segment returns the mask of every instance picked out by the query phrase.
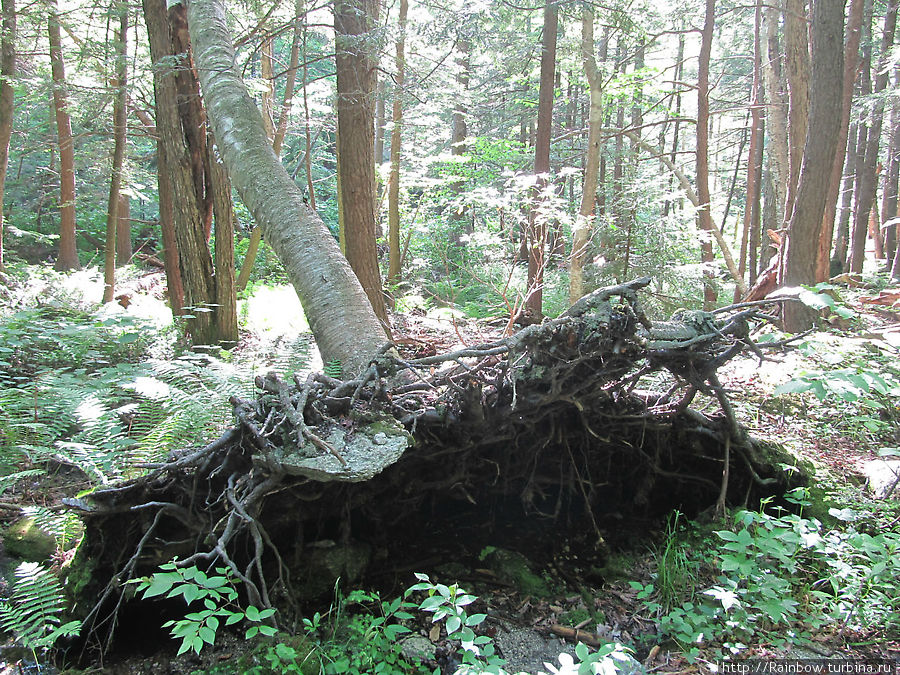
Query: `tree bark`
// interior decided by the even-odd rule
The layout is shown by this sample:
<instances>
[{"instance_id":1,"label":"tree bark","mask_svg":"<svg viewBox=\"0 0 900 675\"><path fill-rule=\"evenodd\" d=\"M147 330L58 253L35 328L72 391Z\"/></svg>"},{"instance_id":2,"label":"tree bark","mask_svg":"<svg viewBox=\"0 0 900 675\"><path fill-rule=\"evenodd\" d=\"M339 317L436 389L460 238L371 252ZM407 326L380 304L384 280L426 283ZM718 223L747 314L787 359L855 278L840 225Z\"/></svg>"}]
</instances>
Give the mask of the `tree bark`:
<instances>
[{"instance_id":1,"label":"tree bark","mask_svg":"<svg viewBox=\"0 0 900 675\"><path fill-rule=\"evenodd\" d=\"M543 35L541 57L537 131L535 147L534 173L537 178L529 214L526 235L528 250L528 267L526 308L534 321L540 321L543 315L542 306L544 273L546 264L546 249L548 225L546 216L540 212L541 196L550 171L550 153L555 76L556 52L558 25L558 6L555 0L548 0L544 7Z\"/></svg>"},{"instance_id":2,"label":"tree bark","mask_svg":"<svg viewBox=\"0 0 900 675\"><path fill-rule=\"evenodd\" d=\"M580 206L575 226L570 264L569 303L574 304L584 293L583 271L593 223L598 183L600 152L602 137L602 82L594 54L594 12L588 4L582 8L582 28L581 55L585 73L589 86L590 103L587 150L584 162L584 176Z\"/></svg>"},{"instance_id":3,"label":"tree bark","mask_svg":"<svg viewBox=\"0 0 900 675\"><path fill-rule=\"evenodd\" d=\"M739 259L739 273L742 279L746 276L751 231L759 229L760 223L761 176L763 131L762 74L761 36L763 7L762 0L757 0L755 16L753 66L753 81L751 94L750 111L751 117L746 186L746 196ZM735 288L735 303L741 298L740 288Z\"/></svg>"},{"instance_id":4,"label":"tree bark","mask_svg":"<svg viewBox=\"0 0 900 675\"><path fill-rule=\"evenodd\" d=\"M130 201L129 196L120 192L118 209L117 214L116 239L116 264L120 267L129 263L133 255L131 236Z\"/></svg>"},{"instance_id":5,"label":"tree bark","mask_svg":"<svg viewBox=\"0 0 900 675\"><path fill-rule=\"evenodd\" d=\"M113 107L113 123L114 145L108 201L104 265L104 285L103 302L108 303L114 299L115 287L116 252L118 240L120 192L125 153L127 126L126 120L127 62L128 55L127 50L128 7L118 8L119 16L119 26L116 35L116 90Z\"/></svg>"},{"instance_id":6,"label":"tree bark","mask_svg":"<svg viewBox=\"0 0 900 675\"><path fill-rule=\"evenodd\" d=\"M386 339L384 330L353 271L340 253L336 242L318 216L304 204L302 194L274 154L266 138L259 112L234 68L234 53L221 0L192 0L189 7L192 39L208 111L220 152L235 187L262 230L266 240L282 261L300 299L324 361L339 361L346 374L361 373Z\"/></svg>"},{"instance_id":7,"label":"tree bark","mask_svg":"<svg viewBox=\"0 0 900 675\"><path fill-rule=\"evenodd\" d=\"M788 121L788 174L785 213L785 223L790 216L797 190L808 127L809 107L810 59L806 5L805 0L785 0L784 24L785 28L785 67L789 96Z\"/></svg>"},{"instance_id":8,"label":"tree bark","mask_svg":"<svg viewBox=\"0 0 900 675\"><path fill-rule=\"evenodd\" d=\"M157 160L158 182L159 212L168 298L170 308L174 317L181 317L184 313L185 300L183 284L180 269L180 260L175 236L174 215L174 198L172 194L172 182L167 179L168 173L168 166L166 162L166 157L161 138L157 138Z\"/></svg>"},{"instance_id":9,"label":"tree bark","mask_svg":"<svg viewBox=\"0 0 900 675\"><path fill-rule=\"evenodd\" d=\"M842 92L841 124L838 135L837 148L830 178L822 230L817 249L816 282L827 281L830 277L830 262L837 206L849 132L849 123L852 105L853 91L859 59L859 49L864 0L851 0L845 40Z\"/></svg>"},{"instance_id":10,"label":"tree bark","mask_svg":"<svg viewBox=\"0 0 900 675\"><path fill-rule=\"evenodd\" d=\"M696 176L698 207L697 216L699 229L711 233L718 231L712 219L709 183L709 72L713 34L715 21L715 0L706 0L704 26L702 30L699 59L697 89L698 94L696 140ZM706 279L704 283L704 308L709 310L715 307L717 294L713 280L715 275L711 268L704 272ZM710 267L714 262L712 242L707 239L701 243L701 261Z\"/></svg>"},{"instance_id":11,"label":"tree bark","mask_svg":"<svg viewBox=\"0 0 900 675\"><path fill-rule=\"evenodd\" d=\"M396 44L394 100L392 110L392 129L390 153L391 162L388 199L388 210L389 270L387 278L388 285L392 286L399 282L401 277L400 222L400 179L401 133L403 120L402 105L405 77L405 37L408 8L408 0L400 0L398 23L399 35Z\"/></svg>"},{"instance_id":12,"label":"tree bark","mask_svg":"<svg viewBox=\"0 0 900 675\"><path fill-rule=\"evenodd\" d=\"M783 248L783 262L779 281L782 286L796 286L815 283L817 243L820 237L832 167L837 150L842 105L844 0L817 0L813 4L812 37L812 74L810 84L810 103L809 126L798 188ZM806 306L799 303L787 303L783 309L784 329L793 333L804 331L813 323L814 315Z\"/></svg>"},{"instance_id":13,"label":"tree bark","mask_svg":"<svg viewBox=\"0 0 900 675\"><path fill-rule=\"evenodd\" d=\"M375 241L376 236L374 160L374 105L376 61L375 29L378 11L378 0L336 0L334 7L336 54L338 129L337 147L345 236L345 255L366 293L376 315L388 331L389 321L383 295Z\"/></svg>"},{"instance_id":14,"label":"tree bark","mask_svg":"<svg viewBox=\"0 0 900 675\"><path fill-rule=\"evenodd\" d=\"M2 0L2 34L0 34L0 270L4 270L4 248L3 244L5 203L5 184L7 172L10 140L13 127L15 105L13 81L16 75L16 54L15 50L16 28L16 13L15 0Z\"/></svg>"},{"instance_id":15,"label":"tree bark","mask_svg":"<svg viewBox=\"0 0 900 675\"><path fill-rule=\"evenodd\" d=\"M850 233L850 222L852 214L852 205L854 190L854 182L857 153L858 124L854 122L851 126L849 132L849 139L846 150L842 182L843 186L840 195L840 208L838 212L837 232L829 270L832 275L838 274L846 270Z\"/></svg>"},{"instance_id":16,"label":"tree bark","mask_svg":"<svg viewBox=\"0 0 900 675\"><path fill-rule=\"evenodd\" d=\"M893 102L890 118L890 134L889 149L885 174L881 213L881 225L884 229L886 253L888 264L892 263L897 245L897 231L896 224L885 226L898 216L898 183L900 183L900 103ZM897 79L895 74L895 85Z\"/></svg>"},{"instance_id":17,"label":"tree bark","mask_svg":"<svg viewBox=\"0 0 900 675\"><path fill-rule=\"evenodd\" d=\"M74 146L70 116L68 110L68 96L64 62L61 46L61 38L57 4L56 0L49 0L48 33L53 84L53 96L60 160L60 229L59 254L56 263L57 270L67 270L80 268L76 244Z\"/></svg>"},{"instance_id":18,"label":"tree bark","mask_svg":"<svg viewBox=\"0 0 900 675\"><path fill-rule=\"evenodd\" d=\"M766 125L769 138L769 148L765 155L768 168L772 175L771 187L774 204L775 220L769 224L768 229L780 230L786 221L786 187L789 175L788 126L787 114L789 106L783 87L783 56L778 38L780 13L777 8L768 6L765 13L764 28L766 35L767 57L764 61L764 72L768 107L766 115ZM765 265L762 261L766 256L761 255L761 267Z\"/></svg>"},{"instance_id":19,"label":"tree bark","mask_svg":"<svg viewBox=\"0 0 900 675\"><path fill-rule=\"evenodd\" d=\"M211 135L207 144L210 153L209 164L211 171L212 196L215 227L215 243L214 256L217 340L227 347L235 345L239 340L236 304L235 263L234 256L234 232L235 218L232 199L232 186L225 168L214 144L214 139Z\"/></svg>"}]
</instances>

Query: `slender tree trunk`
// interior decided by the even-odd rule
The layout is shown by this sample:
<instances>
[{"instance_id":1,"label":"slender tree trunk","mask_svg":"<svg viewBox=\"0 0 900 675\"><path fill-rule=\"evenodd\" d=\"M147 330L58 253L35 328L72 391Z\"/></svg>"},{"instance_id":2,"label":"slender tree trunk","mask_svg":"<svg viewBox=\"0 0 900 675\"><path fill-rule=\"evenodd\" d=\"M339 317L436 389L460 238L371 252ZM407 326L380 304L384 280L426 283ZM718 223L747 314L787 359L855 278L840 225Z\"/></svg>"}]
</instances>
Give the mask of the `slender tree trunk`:
<instances>
[{"instance_id":1,"label":"slender tree trunk","mask_svg":"<svg viewBox=\"0 0 900 675\"><path fill-rule=\"evenodd\" d=\"M389 223L388 235L389 245L389 268L387 283L392 286L399 282L401 277L400 260L401 256L400 243L400 173L402 116L402 99L404 91L405 73L405 36L408 8L408 0L400 0L398 24L399 36L396 43L395 74L395 89L392 112L391 163L388 199Z\"/></svg>"},{"instance_id":2,"label":"slender tree trunk","mask_svg":"<svg viewBox=\"0 0 900 675\"><path fill-rule=\"evenodd\" d=\"M674 98L674 114L675 118L673 126L673 132L670 159L673 163L676 161L679 143L679 136L681 121L681 110L682 102L680 89L677 89ZM675 66L675 72L673 77L675 81L680 81L682 77L685 46L685 38L684 33L680 33L678 37L678 43ZM666 199L664 203L662 214L663 218L667 218L671 210L674 210L674 201ZM669 178L669 187L671 191L673 184L673 180L671 175ZM665 149L665 144L661 142L661 147Z\"/></svg>"},{"instance_id":3,"label":"slender tree trunk","mask_svg":"<svg viewBox=\"0 0 900 675\"><path fill-rule=\"evenodd\" d=\"M295 5L294 27L292 37L290 59L287 71L284 94L273 139L273 150L276 156L280 156L288 125L296 86L296 78L299 65L300 49L305 21L305 12L303 0L296 0Z\"/></svg>"},{"instance_id":4,"label":"slender tree trunk","mask_svg":"<svg viewBox=\"0 0 900 675\"><path fill-rule=\"evenodd\" d=\"M130 201L129 196L120 192L119 203L117 214L116 239L116 260L117 266L122 266L129 263L133 254L131 238Z\"/></svg>"},{"instance_id":5,"label":"slender tree trunk","mask_svg":"<svg viewBox=\"0 0 900 675\"><path fill-rule=\"evenodd\" d=\"M761 190L760 190L763 132L762 72L761 38L763 6L762 0L757 0L755 15L753 66L753 78L750 108L751 121L750 126L749 153L747 168L747 186L739 260L739 273L743 279L746 273L751 231L759 228ZM740 300L740 289L735 288L735 302Z\"/></svg>"},{"instance_id":6,"label":"slender tree trunk","mask_svg":"<svg viewBox=\"0 0 900 675\"><path fill-rule=\"evenodd\" d=\"M884 98L879 96L886 88L889 76L888 65L896 27L898 8L898 0L891 0L888 4L874 88L875 100L870 119L863 160L863 172L859 179L853 234L851 242L851 253L850 272L857 274L862 272L865 255L866 240L870 211L874 208L877 183L878 157L884 110Z\"/></svg>"},{"instance_id":7,"label":"slender tree trunk","mask_svg":"<svg viewBox=\"0 0 900 675\"><path fill-rule=\"evenodd\" d=\"M266 134L270 141L274 141L275 131L274 80L274 71L273 67L274 51L274 42L272 36L266 35L263 39L260 51L260 74L263 84L261 94L262 117Z\"/></svg>"},{"instance_id":8,"label":"slender tree trunk","mask_svg":"<svg viewBox=\"0 0 900 675\"><path fill-rule=\"evenodd\" d=\"M383 296L375 242L376 231L374 179L374 99L376 59L375 32L378 9L377 0L336 0L334 7L336 51L338 127L337 150L339 160L340 187L344 221L346 257L363 286L376 314L387 328L389 321Z\"/></svg>"},{"instance_id":9,"label":"slender tree trunk","mask_svg":"<svg viewBox=\"0 0 900 675\"><path fill-rule=\"evenodd\" d=\"M64 62L62 52L57 0L49 0L48 31L53 88L53 101L55 113L60 160L60 229L59 252L55 267L60 270L80 269L76 245L74 146L71 124L68 108L68 96Z\"/></svg>"},{"instance_id":10,"label":"slender tree trunk","mask_svg":"<svg viewBox=\"0 0 900 675\"><path fill-rule=\"evenodd\" d=\"M570 265L569 303L574 304L584 293L583 270L592 227L597 193L600 155L602 118L602 82L594 54L594 12L588 4L582 8L582 29L581 54L584 70L588 81L590 96L589 128L582 194L578 217L576 221Z\"/></svg>"},{"instance_id":11,"label":"slender tree trunk","mask_svg":"<svg viewBox=\"0 0 900 675\"><path fill-rule=\"evenodd\" d=\"M107 303L113 300L115 293L115 279L117 236L119 224L120 191L125 152L127 128L126 124L127 56L128 6L119 7L119 26L116 36L117 45L115 94L114 98L113 115L114 148L112 160L111 177L108 201L104 267L104 285L103 302Z\"/></svg>"},{"instance_id":12,"label":"slender tree trunk","mask_svg":"<svg viewBox=\"0 0 900 675\"><path fill-rule=\"evenodd\" d=\"M376 165L380 165L384 162L385 146L386 103L387 89L387 85L385 79L380 79L376 86L375 136L375 161Z\"/></svg>"},{"instance_id":13,"label":"slender tree trunk","mask_svg":"<svg viewBox=\"0 0 900 675\"><path fill-rule=\"evenodd\" d=\"M232 198L232 187L225 167L215 150L214 139L210 134L207 145L210 153L209 163L211 171L212 196L215 226L215 245L214 256L217 340L226 346L237 344L239 338L236 305L235 265L234 256L234 229L235 219Z\"/></svg>"},{"instance_id":14,"label":"slender tree trunk","mask_svg":"<svg viewBox=\"0 0 900 675\"><path fill-rule=\"evenodd\" d=\"M14 88L13 84L16 74L16 54L15 50L16 28L16 13L15 0L2 0L2 34L0 34L0 270L4 270L4 250L3 241L5 210L5 184L7 172L10 140L12 132L14 115Z\"/></svg>"},{"instance_id":15,"label":"slender tree trunk","mask_svg":"<svg viewBox=\"0 0 900 675\"><path fill-rule=\"evenodd\" d=\"M813 4L812 35L812 72L810 86L809 132L804 150L799 184L783 249L784 253L780 282L784 286L796 286L813 283L815 279L817 246L820 236L832 166L837 149L842 104L844 0L817 0ZM783 312L785 330L794 333L806 330L812 323L814 315L806 306L799 303L786 303Z\"/></svg>"},{"instance_id":16,"label":"slender tree trunk","mask_svg":"<svg viewBox=\"0 0 900 675\"><path fill-rule=\"evenodd\" d=\"M525 304L534 320L539 321L543 317L542 308L543 287L548 227L546 216L539 212L542 192L550 171L550 149L552 130L552 124L558 20L558 6L555 0L548 0L544 7L543 39L542 43L537 131L535 149L534 173L538 177L529 215L527 232L528 250L528 294Z\"/></svg>"},{"instance_id":17,"label":"slender tree trunk","mask_svg":"<svg viewBox=\"0 0 900 675\"><path fill-rule=\"evenodd\" d=\"M884 227L898 216L898 183L900 183L900 104L893 102L890 118L890 138L882 201L881 216L881 224L884 229L886 254L889 264L892 263L897 245L897 229L895 224ZM895 85L898 80L895 75Z\"/></svg>"},{"instance_id":18,"label":"slender tree trunk","mask_svg":"<svg viewBox=\"0 0 900 675\"><path fill-rule=\"evenodd\" d=\"M840 208L838 212L837 232L830 267L830 273L834 275L847 270L847 254L849 249L850 227L854 189L857 148L858 124L854 122L850 127L844 167L843 186L840 195Z\"/></svg>"},{"instance_id":19,"label":"slender tree trunk","mask_svg":"<svg viewBox=\"0 0 900 675\"><path fill-rule=\"evenodd\" d=\"M699 229L712 233L716 228L712 218L709 184L709 71L713 34L715 22L715 0L706 0L704 25L701 35L697 88L698 96L696 142L696 177L698 204L697 218ZM713 280L714 272L709 268L704 274L706 278L704 285L704 308L708 310L714 308L717 298L717 294ZM701 261L711 267L714 262L712 242L707 239L701 245Z\"/></svg>"},{"instance_id":20,"label":"slender tree trunk","mask_svg":"<svg viewBox=\"0 0 900 675\"><path fill-rule=\"evenodd\" d=\"M766 36L767 56L763 64L768 105L766 117L769 138L766 159L772 178L771 182L774 211L777 217L777 224L773 222L769 223L768 229L780 230L787 220L786 207L786 187L789 175L788 120L787 112L789 107L783 84L782 55L778 37L780 13L777 8L769 6L766 10L763 25ZM768 256L763 254L760 261ZM770 250L767 245L766 252Z\"/></svg>"},{"instance_id":21,"label":"slender tree trunk","mask_svg":"<svg viewBox=\"0 0 900 675\"><path fill-rule=\"evenodd\" d=\"M334 239L317 215L304 204L302 194L272 151L266 139L259 112L234 68L234 54L222 0L193 0L190 4L190 23L206 104L222 158L243 201L262 228L266 239L281 260L301 300L312 331L325 361L339 360L347 375L362 372L385 340L385 332L357 278L340 252ZM374 144L366 143L370 153Z\"/></svg>"},{"instance_id":22,"label":"slender tree trunk","mask_svg":"<svg viewBox=\"0 0 900 675\"><path fill-rule=\"evenodd\" d=\"M844 47L844 68L843 72L841 124L838 137L836 154L831 173L821 236L817 246L816 282L826 281L830 276L830 263L835 221L842 173L848 140L848 134L853 92L859 58L859 47L864 5L864 0L851 0Z\"/></svg>"}]
</instances>

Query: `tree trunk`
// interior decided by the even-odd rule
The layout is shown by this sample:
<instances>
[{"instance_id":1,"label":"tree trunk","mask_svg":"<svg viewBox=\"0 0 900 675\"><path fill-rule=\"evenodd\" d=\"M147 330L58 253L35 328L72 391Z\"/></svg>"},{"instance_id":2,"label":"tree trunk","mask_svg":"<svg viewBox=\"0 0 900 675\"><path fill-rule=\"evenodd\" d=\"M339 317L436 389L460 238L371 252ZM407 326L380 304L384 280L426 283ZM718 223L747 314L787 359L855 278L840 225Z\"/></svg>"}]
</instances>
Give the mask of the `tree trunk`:
<instances>
[{"instance_id":1,"label":"tree trunk","mask_svg":"<svg viewBox=\"0 0 900 675\"><path fill-rule=\"evenodd\" d=\"M263 39L260 51L260 76L263 82L261 94L261 111L265 132L270 141L274 141L275 135L275 124L274 117L275 113L274 98L274 72L273 68L274 50L274 41L270 35L266 35Z\"/></svg>"},{"instance_id":2,"label":"tree trunk","mask_svg":"<svg viewBox=\"0 0 900 675\"><path fill-rule=\"evenodd\" d=\"M764 28L766 35L767 57L764 61L764 68L767 102L766 124L769 137L768 150L765 154L767 165L772 176L771 182L774 212L778 223L771 222L768 229L780 230L788 218L786 211L786 187L789 175L788 126L787 113L789 106L783 88L782 55L778 37L780 12L777 8L768 6L765 13Z\"/></svg>"},{"instance_id":3,"label":"tree trunk","mask_svg":"<svg viewBox=\"0 0 900 675\"><path fill-rule=\"evenodd\" d=\"M851 0L845 40L844 53L841 124L838 137L836 154L830 178L822 231L817 247L816 282L827 281L830 277L830 263L835 220L848 138L849 123L852 105L853 92L859 55L861 25L865 0Z\"/></svg>"},{"instance_id":4,"label":"tree trunk","mask_svg":"<svg viewBox=\"0 0 900 675\"><path fill-rule=\"evenodd\" d=\"M697 89L698 95L696 141L696 176L698 207L697 216L699 228L710 233L717 230L712 220L709 181L709 70L715 18L715 0L706 0L704 25L701 35L701 43L699 59ZM713 269L707 269L704 273L706 280L704 284L704 308L709 310L715 307L717 294L713 279L715 275ZM707 239L701 244L701 261L709 267L713 266L714 260L712 242Z\"/></svg>"},{"instance_id":5,"label":"tree trunk","mask_svg":"<svg viewBox=\"0 0 900 675\"><path fill-rule=\"evenodd\" d=\"M115 287L116 252L118 240L120 192L125 153L127 127L126 123L127 57L128 7L118 8L119 16L119 26L116 36L116 90L113 107L113 123L114 145L108 201L104 267L104 285L103 302L108 303L114 299Z\"/></svg>"},{"instance_id":6,"label":"tree trunk","mask_svg":"<svg viewBox=\"0 0 900 675\"><path fill-rule=\"evenodd\" d=\"M847 255L849 247L850 231L850 223L852 212L852 203L854 191L854 182L857 152L858 124L854 122L850 127L843 172L843 185L840 195L840 208L838 212L837 232L830 267L830 274L835 275L847 270Z\"/></svg>"},{"instance_id":7,"label":"tree trunk","mask_svg":"<svg viewBox=\"0 0 900 675\"><path fill-rule=\"evenodd\" d=\"M337 150L345 234L345 255L366 293L376 315L388 331L389 321L383 295L375 241L376 237L374 159L374 98L376 62L375 28L377 23L378 0L336 0L334 7L336 55L338 127Z\"/></svg>"},{"instance_id":8,"label":"tree trunk","mask_svg":"<svg viewBox=\"0 0 900 675\"><path fill-rule=\"evenodd\" d=\"M402 99L404 91L405 65L404 49L408 7L408 0L400 0L398 24L399 35L396 43L395 76L395 84L392 117L393 126L391 138L390 159L391 163L388 199L389 270L387 278L387 282L391 287L398 283L401 277L400 222L400 172L402 113Z\"/></svg>"},{"instance_id":9,"label":"tree trunk","mask_svg":"<svg viewBox=\"0 0 900 675\"><path fill-rule=\"evenodd\" d=\"M174 198L172 194L172 182L167 179L168 171L162 140L157 138L157 157L159 212L169 306L174 317L183 316L185 307L184 291L180 268L180 260L175 236L174 213Z\"/></svg>"},{"instance_id":10,"label":"tree trunk","mask_svg":"<svg viewBox=\"0 0 900 675\"><path fill-rule=\"evenodd\" d=\"M859 185L851 246L850 273L860 274L863 269L870 211L875 207L875 198L877 186L878 157L884 110L884 98L879 95L886 89L889 76L889 62L896 27L898 8L898 0L891 0L888 4L873 92L876 97L871 114L864 154L862 175L858 177Z\"/></svg>"},{"instance_id":11,"label":"tree trunk","mask_svg":"<svg viewBox=\"0 0 900 675\"><path fill-rule=\"evenodd\" d=\"M57 0L49 0L48 31L51 67L53 82L53 101L55 113L60 160L60 230L59 253L56 263L57 270L67 270L80 268L76 245L74 146L70 118L68 110L68 96L64 62L62 52Z\"/></svg>"},{"instance_id":12,"label":"tree trunk","mask_svg":"<svg viewBox=\"0 0 900 675\"><path fill-rule=\"evenodd\" d=\"M746 188L746 196L739 259L739 272L742 278L746 275L751 231L759 229L761 192L760 187L762 162L763 124L761 36L763 8L762 0L757 0L755 16L753 67L753 81L751 94L750 111L751 118ZM735 303L740 299L740 288L735 288Z\"/></svg>"},{"instance_id":13,"label":"tree trunk","mask_svg":"<svg viewBox=\"0 0 900 675\"><path fill-rule=\"evenodd\" d=\"M890 118L890 139L882 200L881 217L881 225L885 233L885 251L889 266L893 260L897 244L897 228L895 224L885 227L887 223L898 217L898 183L900 183L900 103L893 102ZM895 75L895 86L897 79Z\"/></svg>"},{"instance_id":14,"label":"tree trunk","mask_svg":"<svg viewBox=\"0 0 900 675\"><path fill-rule=\"evenodd\" d=\"M289 121L296 84L296 78L299 65L300 48L305 24L305 17L304 0L296 0L295 5L294 27L292 37L290 56L287 72L284 94L272 145L276 156L280 156Z\"/></svg>"},{"instance_id":15,"label":"tree trunk","mask_svg":"<svg viewBox=\"0 0 900 675\"><path fill-rule=\"evenodd\" d=\"M259 112L234 68L234 53L221 0L192 0L190 7L190 26L205 99L220 153L235 187L262 230L266 240L281 260L297 292L324 361L339 361L346 375L362 372L385 341L385 332L360 284L324 223L304 204L302 194L272 151L264 132ZM373 146L367 142L370 153Z\"/></svg>"},{"instance_id":16,"label":"tree trunk","mask_svg":"<svg viewBox=\"0 0 900 675\"><path fill-rule=\"evenodd\" d=\"M5 184L7 172L10 140L12 132L14 116L14 88L13 83L16 73L16 55L15 50L16 28L16 13L15 0L2 0L2 34L0 34L0 270L4 270L4 248L3 243L5 204Z\"/></svg>"},{"instance_id":17,"label":"tree trunk","mask_svg":"<svg viewBox=\"0 0 900 675\"><path fill-rule=\"evenodd\" d=\"M810 59L807 18L805 0L785 0L785 10L784 19L785 31L786 75L789 93L788 126L788 154L789 170L786 195L785 222L790 218L797 189L807 134L809 110Z\"/></svg>"},{"instance_id":18,"label":"tree trunk","mask_svg":"<svg viewBox=\"0 0 900 675\"><path fill-rule=\"evenodd\" d=\"M594 11L586 4L582 10L582 29L581 54L584 70L589 84L590 104L587 150L584 162L584 178L579 212L575 226L570 264L569 305L574 304L584 293L583 270L593 224L598 182L602 119L602 82L594 54Z\"/></svg>"},{"instance_id":19,"label":"tree trunk","mask_svg":"<svg viewBox=\"0 0 900 675\"><path fill-rule=\"evenodd\" d=\"M542 42L537 131L535 145L534 173L537 177L528 219L526 234L528 249L528 267L526 309L534 321L540 321L543 316L543 286L548 228L546 215L540 212L543 191L550 171L550 153L555 76L556 52L558 25L558 6L555 0L548 0L544 7L543 37Z\"/></svg>"},{"instance_id":20,"label":"tree trunk","mask_svg":"<svg viewBox=\"0 0 900 675\"><path fill-rule=\"evenodd\" d=\"M122 266L129 263L133 255L131 236L130 201L129 196L120 192L119 204L117 214L116 239L116 260L117 266Z\"/></svg>"},{"instance_id":21,"label":"tree trunk","mask_svg":"<svg viewBox=\"0 0 900 675\"><path fill-rule=\"evenodd\" d=\"M214 255L217 340L227 347L235 345L239 340L236 304L235 265L234 254L234 229L235 219L232 198L232 187L226 170L214 146L214 139L211 135L207 144L210 153L209 164L211 171L212 196L215 226L215 246Z\"/></svg>"},{"instance_id":22,"label":"tree trunk","mask_svg":"<svg viewBox=\"0 0 900 675\"><path fill-rule=\"evenodd\" d=\"M810 102L809 129L805 146L799 184L783 248L784 254L780 280L782 286L796 286L815 283L817 244L820 238L831 171L837 150L842 104L844 0L817 0L813 4L812 37L812 78L810 82ZM799 303L787 303L783 309L784 329L793 333L804 331L813 323L814 315L806 306Z\"/></svg>"}]
</instances>

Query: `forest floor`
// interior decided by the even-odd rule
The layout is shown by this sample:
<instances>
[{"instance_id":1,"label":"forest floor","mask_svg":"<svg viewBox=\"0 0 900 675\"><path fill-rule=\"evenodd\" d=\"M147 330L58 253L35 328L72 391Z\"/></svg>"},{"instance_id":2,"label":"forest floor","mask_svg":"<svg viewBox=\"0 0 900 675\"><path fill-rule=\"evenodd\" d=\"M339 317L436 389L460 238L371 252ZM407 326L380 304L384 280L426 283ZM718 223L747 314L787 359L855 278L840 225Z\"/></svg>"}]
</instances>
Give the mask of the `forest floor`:
<instances>
[{"instance_id":1,"label":"forest floor","mask_svg":"<svg viewBox=\"0 0 900 675\"><path fill-rule=\"evenodd\" d=\"M609 548L601 562L586 537L563 541L551 522L544 531L524 530L509 519L499 527L471 521L471 512L439 524L400 559L384 561L390 572L376 570L363 579L385 599L399 596L414 581L413 572L428 573L432 579L459 585L479 597L470 610L488 614L483 627L507 660L507 671L543 672L573 645L560 634L577 630L580 639L599 644L615 641L631 646L649 673L715 672L716 654L702 651L688 659L673 641L660 641L659 619L649 609L642 588L659 581L662 554L677 537L707 537L696 552L711 559L692 568L711 582L710 561L717 555L712 532L724 523L712 523L706 513L684 529L684 516L672 516L666 521L647 521L624 512L611 515L603 526ZM854 509L878 530L900 532L900 489L882 499L900 467L877 453L879 449L900 444L900 415L895 390L884 396L852 390L852 374L879 371L881 361L896 360L900 314L891 304L896 298L882 294L884 304L864 303L859 299L878 296L874 291L840 289L841 304L855 312L855 317L807 337L801 344L761 362L752 354L736 359L719 373L733 399L739 419L754 435L779 442L817 466L821 483L837 507ZM75 672L165 675L169 673L236 673L238 659L260 647L228 633L200 655L175 655L178 644L158 628L129 634L106 663ZM232 358L234 366L259 372L295 360L296 337L306 326L291 289L261 287L240 312L246 328ZM806 646L787 651L771 640L743 646L740 658L796 657L801 658L900 658L900 635L871 626L857 629L846 622L818 632ZM395 316L395 337L406 353L424 356L497 337L504 324L461 319L449 320L416 313ZM59 507L61 498L75 495L86 486L85 475L62 466L32 482L24 481L3 493L3 519L12 520L18 505ZM159 279L144 274L127 282L128 308L111 309L163 322ZM453 673L451 647L421 614L411 623L419 648L432 646L431 667ZM775 388L804 379L826 383L821 401L812 392L775 395ZM15 651L0 651L0 675L24 672L25 660L14 660ZM324 614L369 609L371 605L326 601L316 609ZM313 351L306 351L307 369L322 368ZM519 573L497 559L516 559ZM64 563L67 553L54 555L55 564ZM845 373L835 379L818 373Z\"/></svg>"}]
</instances>

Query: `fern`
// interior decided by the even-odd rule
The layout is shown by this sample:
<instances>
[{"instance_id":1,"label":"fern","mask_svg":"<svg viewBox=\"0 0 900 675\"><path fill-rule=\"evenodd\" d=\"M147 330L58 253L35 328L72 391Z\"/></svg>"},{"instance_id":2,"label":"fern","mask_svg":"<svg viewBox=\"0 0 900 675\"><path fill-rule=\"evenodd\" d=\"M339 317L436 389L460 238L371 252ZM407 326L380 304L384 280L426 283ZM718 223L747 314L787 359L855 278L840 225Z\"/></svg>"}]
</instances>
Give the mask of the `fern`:
<instances>
[{"instance_id":1,"label":"fern","mask_svg":"<svg viewBox=\"0 0 900 675\"><path fill-rule=\"evenodd\" d=\"M38 563L24 562L17 567L15 574L16 579L8 600L0 602L0 627L14 636L16 642L25 648L33 651L50 649L59 638L77 635L82 623L74 620L61 625L59 616L66 606L61 586L53 574Z\"/></svg>"},{"instance_id":2,"label":"fern","mask_svg":"<svg viewBox=\"0 0 900 675\"><path fill-rule=\"evenodd\" d=\"M35 525L42 531L55 537L60 550L65 551L77 540L81 537L84 527L79 517L70 511L61 512L42 507L36 506L34 507L25 507L23 511L26 517L33 517Z\"/></svg>"},{"instance_id":3,"label":"fern","mask_svg":"<svg viewBox=\"0 0 900 675\"><path fill-rule=\"evenodd\" d=\"M32 469L17 471L10 473L4 471L5 467L0 466L0 497L9 489L14 486L17 482L26 478L30 478L43 475L46 473L43 469Z\"/></svg>"}]
</instances>

